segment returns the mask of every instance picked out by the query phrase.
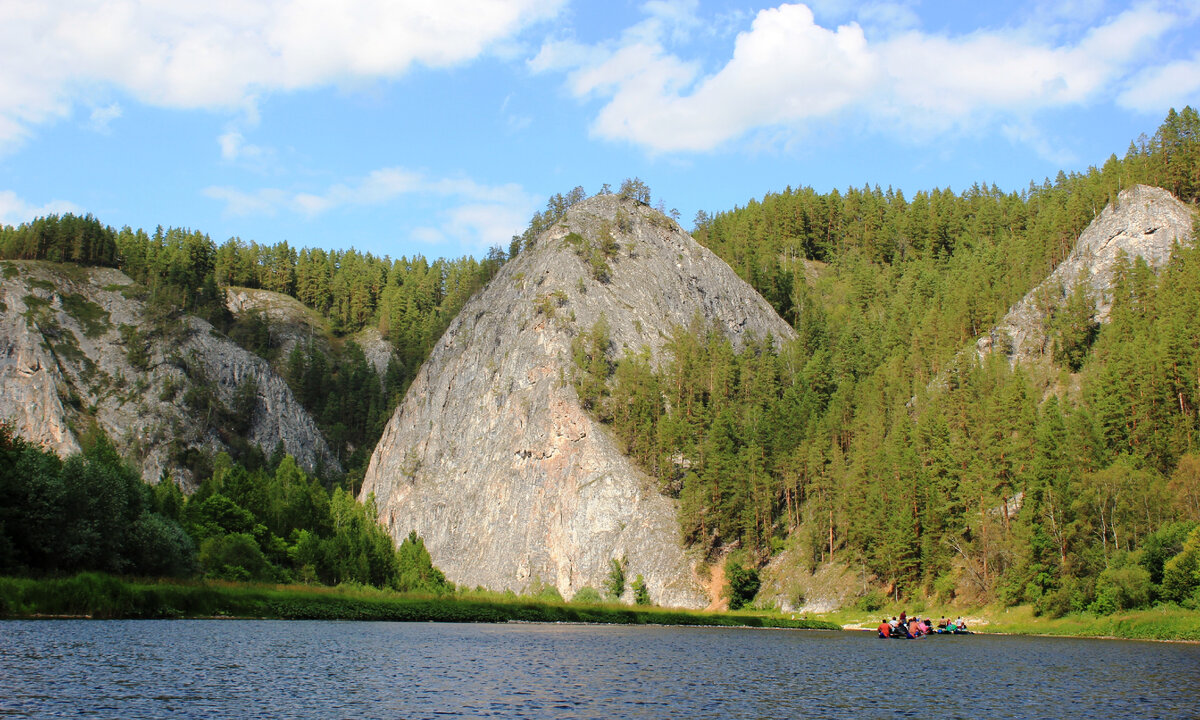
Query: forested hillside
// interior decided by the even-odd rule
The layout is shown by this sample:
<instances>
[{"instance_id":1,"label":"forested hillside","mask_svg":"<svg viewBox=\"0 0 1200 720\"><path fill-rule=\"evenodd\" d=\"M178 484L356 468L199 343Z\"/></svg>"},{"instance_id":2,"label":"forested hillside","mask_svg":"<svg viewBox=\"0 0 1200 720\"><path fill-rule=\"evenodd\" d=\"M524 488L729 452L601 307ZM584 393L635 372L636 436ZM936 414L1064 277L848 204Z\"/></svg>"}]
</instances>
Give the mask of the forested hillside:
<instances>
[{"instance_id":1,"label":"forested hillside","mask_svg":"<svg viewBox=\"0 0 1200 720\"><path fill-rule=\"evenodd\" d=\"M279 362L281 373L320 426L331 448L343 461L351 478L361 475L369 454L409 382L433 345L470 295L487 283L506 257L497 249L481 261L471 258L429 261L420 256L392 260L350 250L292 249L285 241L269 247L232 238L218 246L206 233L184 229L159 227L152 233L126 227L116 231L91 216L68 215L43 217L24 225L0 227L0 258L42 260L117 267L143 286L153 326L163 326L183 311L200 316L255 353ZM263 288L293 296L328 320L336 340L373 325L393 349L393 361L381 381L354 342L333 342L331 357L312 343L286 358L273 357L268 326L255 313L235 319L226 308L225 287ZM243 461L256 468L265 458L247 457Z\"/></svg>"},{"instance_id":2,"label":"forested hillside","mask_svg":"<svg viewBox=\"0 0 1200 720\"><path fill-rule=\"evenodd\" d=\"M1195 602L1197 535L1186 558L1171 563L1200 518L1200 332L1200 250L1182 247L1158 278L1140 262L1130 262L1116 275L1111 323L1096 329L1084 302L1067 303L1051 320L1057 366L1015 367L1000 353L981 359L965 349L1065 258L1081 231L1123 188L1138 183L1158 184L1193 204L1200 193L1200 118L1189 108L1171 113L1153 138L1140 138L1122 159L1009 194L987 186L904 194L874 187L825 194L793 188L711 218L701 213L695 235L752 283L796 329L800 338L777 351L765 343L740 354L708 327L676 328L667 362L655 372L646 356L630 353L604 366L581 365L578 381L630 452L679 503L684 538L712 551L740 548L754 565L797 539L805 565L834 560L871 572L896 596L921 593L1034 603L1045 612L1126 607L1162 600Z\"/></svg>"}]
</instances>

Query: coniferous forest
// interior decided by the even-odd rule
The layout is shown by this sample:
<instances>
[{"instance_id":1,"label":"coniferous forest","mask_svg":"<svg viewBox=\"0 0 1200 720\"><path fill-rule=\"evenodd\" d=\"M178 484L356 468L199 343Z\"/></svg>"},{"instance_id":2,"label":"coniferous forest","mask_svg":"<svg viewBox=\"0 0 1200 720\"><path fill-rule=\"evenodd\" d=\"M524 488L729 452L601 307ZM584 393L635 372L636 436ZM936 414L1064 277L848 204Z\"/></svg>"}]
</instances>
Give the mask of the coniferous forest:
<instances>
[{"instance_id":1,"label":"coniferous forest","mask_svg":"<svg viewBox=\"0 0 1200 720\"><path fill-rule=\"evenodd\" d=\"M792 187L726 212L697 215L694 235L755 287L796 330L797 339L777 345L767 338L737 352L716 330L698 325L670 329L669 356L656 366L644 352L616 356L601 323L578 334L575 345L579 396L678 505L682 539L714 557L734 549L754 568L786 548L807 568L834 561L871 573L890 595L1031 604L1041 612L1111 611L1169 601L1194 608L1200 600L1200 333L1200 249L1180 247L1158 276L1133 260L1118 273L1110 322L1095 327L1085 297L1065 304L1051 320L1051 363L1012 366L1002 352L978 359L972 343L1067 256L1082 230L1122 189L1141 182L1166 188L1188 204L1200 201L1200 117L1187 107L1102 165L1007 193L989 185L905 193L872 185L827 193ZM326 318L338 337L375 326L396 350L393 365L381 383L349 341L328 358L310 346L288 359L285 377L330 439L360 471L411 377L464 302L584 193L580 188L552 199L506 252L495 248L486 258L430 261L229 240L219 246L199 231L111 229L90 216L51 217L0 230L0 257L118 266L146 288L148 306L158 314L195 313L262 353L261 332L227 313L223 287L263 288L291 295ZM160 566L224 577L282 577L402 586L400 567L373 533L373 513L339 488L331 494L283 457L235 463L219 457L191 499L174 498L169 488L129 489L125 513L139 531L192 548L192 560L138 557L129 540L100 565L45 566L28 547L0 546L5 571L103 569L154 572ZM69 463L113 465L104 447L60 465L6 436L4 462L41 467L38 482L64 498ZM7 479L5 502L33 502L32 490ZM440 585L421 548L412 550L425 584ZM628 181L621 189L648 203L649 188ZM10 538L20 519L4 518Z\"/></svg>"},{"instance_id":2,"label":"coniferous forest","mask_svg":"<svg viewBox=\"0 0 1200 720\"><path fill-rule=\"evenodd\" d=\"M1158 277L1139 258L1118 271L1110 323L1095 327L1090 302L1065 303L1051 320L1053 365L1012 366L1002 352L978 359L972 343L1066 257L1084 227L1125 187L1140 183L1162 186L1192 205L1200 198L1200 117L1188 108L1170 114L1154 136L1133 143L1124 158L1008 194L986 186L905 195L872 187L820 194L808 188L786 190L716 216L699 215L694 235L751 283L797 331L798 339L775 348L768 340L737 353L718 331L703 327L677 328L668 346L670 358L656 371L645 353L611 358L602 323L582 335L577 345L577 389L666 493L678 498L683 538L709 551L741 549L756 566L790 543L809 567L831 560L871 572L889 593L1029 604L1051 615L1086 609L1103 612L1164 602L1198 603L1200 549L1200 331L1200 249L1180 247Z\"/></svg>"}]
</instances>

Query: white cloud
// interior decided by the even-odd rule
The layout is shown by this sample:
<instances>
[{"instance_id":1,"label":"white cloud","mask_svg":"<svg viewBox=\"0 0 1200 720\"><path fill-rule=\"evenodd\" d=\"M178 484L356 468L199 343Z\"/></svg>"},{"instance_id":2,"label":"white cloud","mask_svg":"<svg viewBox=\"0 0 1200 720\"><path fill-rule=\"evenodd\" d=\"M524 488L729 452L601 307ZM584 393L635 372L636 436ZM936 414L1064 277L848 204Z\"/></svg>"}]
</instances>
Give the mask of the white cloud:
<instances>
[{"instance_id":1,"label":"white cloud","mask_svg":"<svg viewBox=\"0 0 1200 720\"><path fill-rule=\"evenodd\" d=\"M602 62L609 55L604 49L579 43L573 40L551 40L543 44L536 56L530 59L527 64L530 70L535 73L554 71L565 71Z\"/></svg>"},{"instance_id":2,"label":"white cloud","mask_svg":"<svg viewBox=\"0 0 1200 720\"><path fill-rule=\"evenodd\" d=\"M265 215L274 216L279 208L288 204L288 194L281 190L275 189L263 189L250 193L227 187L208 187L202 193L207 197L224 202L225 206L225 214L232 216Z\"/></svg>"},{"instance_id":3,"label":"white cloud","mask_svg":"<svg viewBox=\"0 0 1200 720\"><path fill-rule=\"evenodd\" d=\"M217 140L221 150L221 156L223 160L231 162L248 157L257 157L262 155L262 149L247 143L243 134L235 130L230 130L219 136Z\"/></svg>"},{"instance_id":4,"label":"white cloud","mask_svg":"<svg viewBox=\"0 0 1200 720\"><path fill-rule=\"evenodd\" d=\"M0 225L17 225L45 215L69 213L81 214L82 210L76 204L63 200L53 200L40 206L35 205L17 196L14 191L0 191Z\"/></svg>"},{"instance_id":5,"label":"white cloud","mask_svg":"<svg viewBox=\"0 0 1200 720\"><path fill-rule=\"evenodd\" d=\"M563 0L445 0L435 3L418 0L173 0L6 0L0 4L0 46L5 48L5 62L0 64L0 150L21 141L32 126L68 115L81 92L108 85L152 105L182 108L252 109L254 97L260 93L398 76L415 64L440 68L468 61L502 43L532 22L552 16Z\"/></svg>"},{"instance_id":6,"label":"white cloud","mask_svg":"<svg viewBox=\"0 0 1200 720\"><path fill-rule=\"evenodd\" d=\"M1000 129L1005 138L1015 145L1022 145L1030 148L1041 157L1053 165L1060 167L1066 167L1076 165L1079 160L1068 149L1051 141L1036 127L1028 121L1016 121L1003 124Z\"/></svg>"},{"instance_id":7,"label":"white cloud","mask_svg":"<svg viewBox=\"0 0 1200 720\"><path fill-rule=\"evenodd\" d=\"M673 42L683 42L690 38L693 32L705 26L697 14L699 6L698 0L650 0L643 5L642 9L649 17L647 22L653 23L655 31L667 33Z\"/></svg>"},{"instance_id":8,"label":"white cloud","mask_svg":"<svg viewBox=\"0 0 1200 720\"><path fill-rule=\"evenodd\" d=\"M483 203L461 205L450 210L447 214L446 233L478 252L494 246L507 248L513 235L520 233L528 223L533 208L520 203L514 204Z\"/></svg>"},{"instance_id":9,"label":"white cloud","mask_svg":"<svg viewBox=\"0 0 1200 720\"><path fill-rule=\"evenodd\" d=\"M981 116L1025 114L1038 109L1084 103L1105 93L1133 68L1150 41L1170 28L1172 17L1151 8L1132 9L1089 31L1073 46L1049 47L1032 41L1019 32L979 33L959 38L935 37L912 32L881 44L880 52L888 69L888 89L880 113L887 121L917 132L936 133L965 125Z\"/></svg>"},{"instance_id":10,"label":"white cloud","mask_svg":"<svg viewBox=\"0 0 1200 720\"><path fill-rule=\"evenodd\" d=\"M1118 97L1118 104L1126 108L1142 112L1160 114L1164 108L1182 106L1195 103L1200 92L1200 52L1188 59L1176 61L1159 67L1151 68L1137 75L1129 82L1127 87Z\"/></svg>"},{"instance_id":11,"label":"white cloud","mask_svg":"<svg viewBox=\"0 0 1200 720\"><path fill-rule=\"evenodd\" d=\"M417 196L441 200L448 208L442 212L443 225L437 228L421 227L412 232L413 239L427 243L437 243L452 239L475 251L485 250L493 245L506 247L512 236L523 229L540 201L517 184L484 185L467 178L429 178L420 173L399 167L377 169L360 178L331 185L321 192L293 191L269 188L249 192L227 187L210 187L203 192L206 197L225 203L225 214L235 216L258 215L275 216L282 213L293 213L309 219L347 207L381 206L405 196Z\"/></svg>"},{"instance_id":12,"label":"white cloud","mask_svg":"<svg viewBox=\"0 0 1200 720\"><path fill-rule=\"evenodd\" d=\"M418 242L431 245L435 245L440 244L446 241L446 236L440 229L424 226L414 229L410 234L410 238Z\"/></svg>"},{"instance_id":13,"label":"white cloud","mask_svg":"<svg viewBox=\"0 0 1200 720\"><path fill-rule=\"evenodd\" d=\"M119 103L114 102L106 106L94 108L91 113L89 125L94 131L105 134L109 132L111 122L123 116L122 108Z\"/></svg>"},{"instance_id":14,"label":"white cloud","mask_svg":"<svg viewBox=\"0 0 1200 720\"><path fill-rule=\"evenodd\" d=\"M653 152L706 151L753 132L801 131L807 123L853 112L878 128L915 139L987 125L1016 127L1038 110L1114 98L1124 81L1155 57L1155 41L1179 29L1181 18L1152 4L1138 5L1074 35L1071 41L1046 38L1046 28L1020 27L950 36L903 28L914 25L917 16L903 3L877 2L858 6L834 1L821 3L830 16L854 14L860 20L829 29L818 24L808 6L787 4L758 12L749 29L738 35L732 56L716 73L701 77L698 65L667 51L652 33L636 32L614 47L580 45L569 41L548 42L530 63L532 71L566 71L566 87L580 99L599 98L605 102L593 122L592 133L605 139L630 141ZM1161 75L1146 75L1153 89L1123 94L1124 103L1149 105L1160 99L1171 81L1188 86L1195 80L1194 65L1185 63L1161 68ZM888 25L878 39L863 30L863 24ZM1029 133L1009 131L1010 138L1034 139Z\"/></svg>"},{"instance_id":15,"label":"white cloud","mask_svg":"<svg viewBox=\"0 0 1200 720\"><path fill-rule=\"evenodd\" d=\"M868 36L887 35L910 29L919 24L919 19L910 2L895 2L884 0L865 2L846 0L810 0L807 4L820 22L837 24L853 21L863 27Z\"/></svg>"},{"instance_id":16,"label":"white cloud","mask_svg":"<svg viewBox=\"0 0 1200 720\"><path fill-rule=\"evenodd\" d=\"M699 73L697 67L663 51L661 47L645 43L623 46L599 64L573 71L567 83L578 96L609 91L613 97L594 121L593 132L606 139L628 139L657 151L707 150L754 127L786 123L833 113L862 94L878 74L860 28L852 23L831 31L815 25L811 11L803 5L788 5L760 12L749 31L738 35L732 59L722 70L696 84L690 94L682 94Z\"/></svg>"}]
</instances>

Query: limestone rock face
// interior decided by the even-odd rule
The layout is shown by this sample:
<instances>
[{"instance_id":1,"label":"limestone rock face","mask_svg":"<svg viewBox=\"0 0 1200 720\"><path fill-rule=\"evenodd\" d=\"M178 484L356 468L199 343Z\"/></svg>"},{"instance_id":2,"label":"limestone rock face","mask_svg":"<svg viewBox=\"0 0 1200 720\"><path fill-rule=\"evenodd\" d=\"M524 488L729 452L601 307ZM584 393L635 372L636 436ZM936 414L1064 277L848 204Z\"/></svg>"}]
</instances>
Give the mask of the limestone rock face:
<instances>
[{"instance_id":1,"label":"limestone rock face","mask_svg":"<svg viewBox=\"0 0 1200 720\"><path fill-rule=\"evenodd\" d=\"M226 407L232 407L236 388L249 379L258 387L246 438L269 454L281 440L286 450L310 471L320 463L333 468L339 467L314 424L283 381L263 360L244 350L201 320L184 315L165 326L150 321L134 281L117 270L12 261L0 263L0 417L12 423L20 436L65 455L79 450L78 435L94 421L149 482L157 481L164 469L187 487L193 481L181 457L190 448L207 451L225 450L228 442L196 408L195 398L209 394Z\"/></svg>"},{"instance_id":2,"label":"limestone rock face","mask_svg":"<svg viewBox=\"0 0 1200 720\"><path fill-rule=\"evenodd\" d=\"M393 357L392 346L382 336L379 330L373 327L368 327L356 334L354 338L363 351L364 355L377 374L382 377L386 374L389 363Z\"/></svg>"},{"instance_id":3,"label":"limestone rock face","mask_svg":"<svg viewBox=\"0 0 1200 720\"><path fill-rule=\"evenodd\" d=\"M315 312L293 297L273 291L253 288L231 287L226 289L226 306L236 318L256 311L267 321L272 348L276 350L276 369L283 367L292 351L298 346L303 349L310 343L327 356L332 352L327 340L328 330L327 323Z\"/></svg>"},{"instance_id":4,"label":"limestone rock face","mask_svg":"<svg viewBox=\"0 0 1200 720\"><path fill-rule=\"evenodd\" d=\"M757 293L711 252L700 246L665 216L631 200L605 194L582 202L501 270L495 279L465 305L434 349L385 430L366 472L362 494L375 496L381 519L398 541L414 529L423 538L435 564L455 583L521 591L539 582L554 585L567 598L586 585L602 590L612 559L628 558L627 578L643 575L655 603L703 608L707 597L680 542L675 507L623 453L615 440L582 409L572 383L571 341L603 316L610 327L610 357L646 347L658 361L672 328L700 318L722 329L739 346L747 337L789 339L794 332ZM607 238L617 243L604 269L589 264L577 248Z\"/></svg>"},{"instance_id":5,"label":"limestone rock face","mask_svg":"<svg viewBox=\"0 0 1200 720\"><path fill-rule=\"evenodd\" d=\"M1063 303L1077 281L1082 279L1088 284L1095 299L1095 319L1100 322L1106 322L1111 306L1111 292L1114 268L1121 252L1129 258L1142 257L1149 267L1156 270L1166 263L1176 242L1190 242L1195 217L1191 208L1163 189L1138 184L1121 192L1116 202L1106 207L1082 233L1074 249L1052 274L1011 309L998 326L976 343L980 354L1003 349L1014 362L1034 360L1049 352L1048 323L1052 309Z\"/></svg>"},{"instance_id":6,"label":"limestone rock face","mask_svg":"<svg viewBox=\"0 0 1200 720\"><path fill-rule=\"evenodd\" d=\"M28 332L25 320L5 307L0 315L0 417L11 424L16 434L40 446L49 448L62 455L80 452L80 447L66 421L66 411L57 390L57 372L55 358L34 333ZM9 300L0 298L8 307Z\"/></svg>"}]
</instances>

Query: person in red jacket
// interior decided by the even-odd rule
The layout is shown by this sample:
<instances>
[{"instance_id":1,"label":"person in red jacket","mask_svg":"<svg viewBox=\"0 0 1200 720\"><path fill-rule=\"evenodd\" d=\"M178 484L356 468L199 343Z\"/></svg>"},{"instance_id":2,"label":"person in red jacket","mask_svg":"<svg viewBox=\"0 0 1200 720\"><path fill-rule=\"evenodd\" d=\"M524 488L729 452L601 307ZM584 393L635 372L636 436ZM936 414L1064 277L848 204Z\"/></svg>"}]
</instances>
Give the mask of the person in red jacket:
<instances>
[{"instance_id":1,"label":"person in red jacket","mask_svg":"<svg viewBox=\"0 0 1200 720\"><path fill-rule=\"evenodd\" d=\"M884 619L878 627L878 636L881 638L890 638L891 626L888 620Z\"/></svg>"}]
</instances>

